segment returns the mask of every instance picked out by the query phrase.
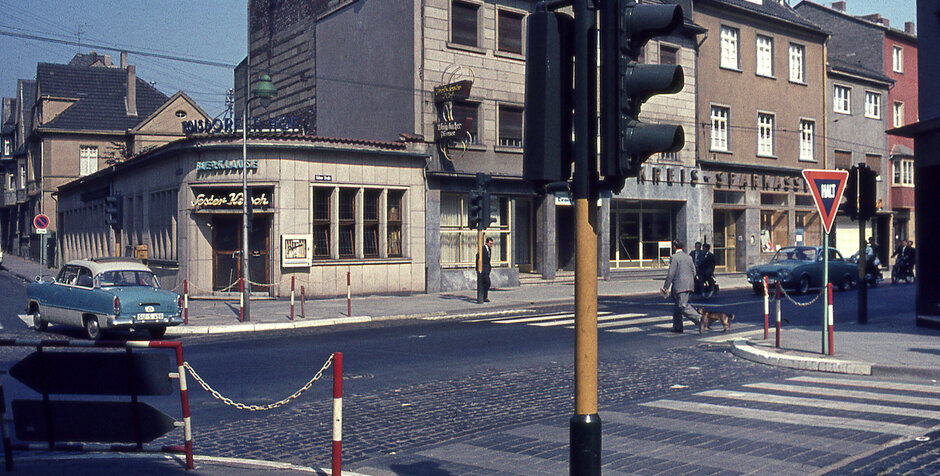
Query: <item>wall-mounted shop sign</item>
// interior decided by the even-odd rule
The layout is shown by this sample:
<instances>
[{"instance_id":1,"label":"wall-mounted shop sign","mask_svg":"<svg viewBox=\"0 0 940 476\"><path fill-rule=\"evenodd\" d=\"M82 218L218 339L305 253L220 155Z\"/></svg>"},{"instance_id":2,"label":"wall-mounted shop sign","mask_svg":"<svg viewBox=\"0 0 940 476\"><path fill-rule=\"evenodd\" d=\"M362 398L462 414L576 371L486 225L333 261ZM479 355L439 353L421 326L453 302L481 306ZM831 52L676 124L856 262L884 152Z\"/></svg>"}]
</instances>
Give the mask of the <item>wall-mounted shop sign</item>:
<instances>
[{"instance_id":1,"label":"wall-mounted shop sign","mask_svg":"<svg viewBox=\"0 0 940 476\"><path fill-rule=\"evenodd\" d=\"M800 177L753 173L715 172L712 177L716 188L722 189L776 191L794 191L808 193L809 191L804 180Z\"/></svg>"},{"instance_id":2,"label":"wall-mounted shop sign","mask_svg":"<svg viewBox=\"0 0 940 476\"><path fill-rule=\"evenodd\" d=\"M242 130L242 122L240 118L233 119L232 118L181 121L182 130L185 135L202 134L233 134ZM304 124L300 118L291 116L280 116L276 117L253 117L248 120L249 132L304 132Z\"/></svg>"},{"instance_id":3,"label":"wall-mounted shop sign","mask_svg":"<svg viewBox=\"0 0 940 476\"><path fill-rule=\"evenodd\" d=\"M195 210L220 209L241 209L243 205L243 192L239 189L226 188L224 189L202 189L194 190L195 198L191 204ZM251 203L253 209L267 209L273 205L273 188L265 188L263 189L250 189Z\"/></svg>"},{"instance_id":4,"label":"wall-mounted shop sign","mask_svg":"<svg viewBox=\"0 0 940 476\"><path fill-rule=\"evenodd\" d=\"M243 169L243 160L212 160L210 161L198 161L196 164L197 171L235 170L239 171ZM258 170L258 160L248 160L246 165L248 169L254 170Z\"/></svg>"},{"instance_id":5,"label":"wall-mounted shop sign","mask_svg":"<svg viewBox=\"0 0 940 476\"><path fill-rule=\"evenodd\" d=\"M701 182L699 170L677 166L649 165L643 165L637 177L638 184L650 183L654 185L689 185L694 186Z\"/></svg>"},{"instance_id":6,"label":"wall-mounted shop sign","mask_svg":"<svg viewBox=\"0 0 940 476\"><path fill-rule=\"evenodd\" d=\"M448 149L463 145L465 150L468 144L472 143L473 139L471 132L474 118L463 115L455 116L454 107L454 101L468 98L473 84L472 80L462 80L434 87L434 95L438 119L434 124L435 140L442 157L452 162Z\"/></svg>"},{"instance_id":7,"label":"wall-mounted shop sign","mask_svg":"<svg viewBox=\"0 0 940 476\"><path fill-rule=\"evenodd\" d=\"M316 174L314 180L320 182L331 182L332 180L332 175L330 175Z\"/></svg>"},{"instance_id":8,"label":"wall-mounted shop sign","mask_svg":"<svg viewBox=\"0 0 940 476\"><path fill-rule=\"evenodd\" d=\"M282 267L309 267L312 263L312 235L308 234L286 234L282 236L281 244L282 258Z\"/></svg>"}]
</instances>

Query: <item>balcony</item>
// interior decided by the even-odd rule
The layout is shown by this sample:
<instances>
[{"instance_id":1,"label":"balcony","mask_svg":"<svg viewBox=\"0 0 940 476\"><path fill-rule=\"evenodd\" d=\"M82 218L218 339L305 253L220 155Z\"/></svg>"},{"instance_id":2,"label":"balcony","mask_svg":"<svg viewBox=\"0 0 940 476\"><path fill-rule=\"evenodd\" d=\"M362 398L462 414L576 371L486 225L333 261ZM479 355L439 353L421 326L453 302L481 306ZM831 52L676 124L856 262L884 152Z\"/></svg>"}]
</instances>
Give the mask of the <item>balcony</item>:
<instances>
[{"instance_id":1,"label":"balcony","mask_svg":"<svg viewBox=\"0 0 940 476\"><path fill-rule=\"evenodd\" d=\"M892 209L896 210L903 209L914 209L915 203L915 190L913 187L897 186L891 186L891 200L890 204Z\"/></svg>"}]
</instances>

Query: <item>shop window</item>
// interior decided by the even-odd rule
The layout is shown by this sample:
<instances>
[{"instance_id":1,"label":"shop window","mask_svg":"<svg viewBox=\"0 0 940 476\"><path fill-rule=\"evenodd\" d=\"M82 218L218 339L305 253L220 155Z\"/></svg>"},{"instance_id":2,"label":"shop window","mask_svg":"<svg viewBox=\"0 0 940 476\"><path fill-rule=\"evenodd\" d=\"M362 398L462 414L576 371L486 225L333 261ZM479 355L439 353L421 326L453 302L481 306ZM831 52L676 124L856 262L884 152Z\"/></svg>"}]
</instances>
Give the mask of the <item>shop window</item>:
<instances>
[{"instance_id":1,"label":"shop window","mask_svg":"<svg viewBox=\"0 0 940 476\"><path fill-rule=\"evenodd\" d=\"M790 243L788 224L788 211L765 210L761 210L760 221L761 219L760 234L761 251L767 253L771 253L784 246L788 246Z\"/></svg>"},{"instance_id":2,"label":"shop window","mask_svg":"<svg viewBox=\"0 0 940 476\"><path fill-rule=\"evenodd\" d=\"M724 190L715 190L713 194L713 203L718 204L743 204L745 200L745 192Z\"/></svg>"},{"instance_id":3,"label":"shop window","mask_svg":"<svg viewBox=\"0 0 940 476\"><path fill-rule=\"evenodd\" d=\"M312 256L316 258L330 258L330 225L331 221L330 206L330 198L332 189L317 187L313 189L312 217L313 229L313 249Z\"/></svg>"},{"instance_id":4,"label":"shop window","mask_svg":"<svg viewBox=\"0 0 940 476\"><path fill-rule=\"evenodd\" d=\"M504 147L521 148L523 143L523 108L517 106L499 105L499 146Z\"/></svg>"},{"instance_id":5,"label":"shop window","mask_svg":"<svg viewBox=\"0 0 940 476\"><path fill-rule=\"evenodd\" d=\"M471 144L480 144L478 128L479 103L464 101L454 101L452 106L453 118L457 122L463 124L469 135Z\"/></svg>"},{"instance_id":6,"label":"shop window","mask_svg":"<svg viewBox=\"0 0 940 476\"><path fill-rule=\"evenodd\" d=\"M451 7L451 41L454 43L469 46L478 47L478 19L479 5L461 1L453 1Z\"/></svg>"},{"instance_id":7,"label":"shop window","mask_svg":"<svg viewBox=\"0 0 940 476\"><path fill-rule=\"evenodd\" d=\"M795 197L795 205L799 207L815 207L815 201L812 195L797 194Z\"/></svg>"},{"instance_id":8,"label":"shop window","mask_svg":"<svg viewBox=\"0 0 940 476\"><path fill-rule=\"evenodd\" d=\"M477 245L477 231L468 226L467 194L447 194L441 196L441 262L444 267L474 267ZM490 199L495 203L492 216L496 221L486 230L485 235L494 239L493 262L494 266L504 265L508 263L509 247L511 240L509 208L510 200L506 197L494 196Z\"/></svg>"},{"instance_id":9,"label":"shop window","mask_svg":"<svg viewBox=\"0 0 940 476\"><path fill-rule=\"evenodd\" d=\"M340 189L339 196L339 256L342 258L348 258L355 257L355 236L356 214L355 200L357 189Z\"/></svg>"},{"instance_id":10,"label":"shop window","mask_svg":"<svg viewBox=\"0 0 940 476\"><path fill-rule=\"evenodd\" d=\"M774 206L788 206L788 195L784 193L760 193L761 201L761 205Z\"/></svg>"},{"instance_id":11,"label":"shop window","mask_svg":"<svg viewBox=\"0 0 940 476\"><path fill-rule=\"evenodd\" d=\"M820 235L820 229L819 214L815 211L807 212L796 212L795 218L796 236L796 244L799 245L800 237L802 237L802 245L807 246L820 246L822 243Z\"/></svg>"},{"instance_id":12,"label":"shop window","mask_svg":"<svg viewBox=\"0 0 940 476\"><path fill-rule=\"evenodd\" d=\"M387 195L387 213L388 257L399 257L403 256L402 238L402 229L403 201L404 191L398 190L390 190Z\"/></svg>"},{"instance_id":13,"label":"shop window","mask_svg":"<svg viewBox=\"0 0 940 476\"><path fill-rule=\"evenodd\" d=\"M522 30L523 14L504 10L499 10L498 15L498 47L499 51L521 54L523 42Z\"/></svg>"},{"instance_id":14,"label":"shop window","mask_svg":"<svg viewBox=\"0 0 940 476\"><path fill-rule=\"evenodd\" d=\"M364 190L363 209L363 253L364 257L379 257L379 223L380 219L379 214L380 206L381 190L369 189Z\"/></svg>"}]
</instances>

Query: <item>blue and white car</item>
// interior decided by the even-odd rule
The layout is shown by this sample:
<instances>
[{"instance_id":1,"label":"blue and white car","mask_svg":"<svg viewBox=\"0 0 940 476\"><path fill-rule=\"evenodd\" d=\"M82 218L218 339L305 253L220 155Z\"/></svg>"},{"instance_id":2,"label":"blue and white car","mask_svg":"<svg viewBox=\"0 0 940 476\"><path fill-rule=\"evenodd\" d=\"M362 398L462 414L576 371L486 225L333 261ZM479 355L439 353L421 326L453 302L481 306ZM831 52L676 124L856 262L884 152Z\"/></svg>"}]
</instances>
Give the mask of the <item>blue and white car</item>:
<instances>
[{"instance_id":1,"label":"blue and white car","mask_svg":"<svg viewBox=\"0 0 940 476\"><path fill-rule=\"evenodd\" d=\"M27 313L32 316L34 327L44 331L50 323L55 324L83 328L87 337L94 340L100 338L103 331L113 329L148 330L153 339L164 337L167 327L182 324L182 297L171 291L161 289L154 273L139 261L127 258L99 258L86 260L73 260L64 265L57 276L51 280L32 283L27 286Z\"/></svg>"}]
</instances>

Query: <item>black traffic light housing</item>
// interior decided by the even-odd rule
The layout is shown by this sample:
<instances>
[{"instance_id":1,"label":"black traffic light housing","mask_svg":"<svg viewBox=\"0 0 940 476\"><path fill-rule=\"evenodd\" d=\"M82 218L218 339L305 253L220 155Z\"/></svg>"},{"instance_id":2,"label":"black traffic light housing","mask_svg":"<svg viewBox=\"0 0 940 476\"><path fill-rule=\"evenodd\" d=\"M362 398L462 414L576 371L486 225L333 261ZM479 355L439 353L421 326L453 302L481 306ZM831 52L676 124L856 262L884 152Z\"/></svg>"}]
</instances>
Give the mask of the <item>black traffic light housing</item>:
<instances>
[{"instance_id":1,"label":"black traffic light housing","mask_svg":"<svg viewBox=\"0 0 940 476\"><path fill-rule=\"evenodd\" d=\"M858 166L852 166L849 171L843 195L846 200L842 207L843 212L853 221L858 220Z\"/></svg>"},{"instance_id":2,"label":"black traffic light housing","mask_svg":"<svg viewBox=\"0 0 940 476\"><path fill-rule=\"evenodd\" d=\"M469 193L468 224L471 229L479 229L482 222L483 204L484 192L479 189L472 189Z\"/></svg>"},{"instance_id":3,"label":"black traffic light housing","mask_svg":"<svg viewBox=\"0 0 940 476\"><path fill-rule=\"evenodd\" d=\"M611 190L618 193L622 188L626 178L638 175L643 162L655 153L679 151L684 145L684 130L680 125L666 124L643 124L639 120L641 105L654 95L680 92L684 85L684 73L680 65L638 64L641 49L652 37L676 33L683 27L684 15L679 5L637 3L633 0L603 1L600 14L601 72L601 98L600 103L601 143L600 173Z\"/></svg>"},{"instance_id":4,"label":"black traffic light housing","mask_svg":"<svg viewBox=\"0 0 940 476\"><path fill-rule=\"evenodd\" d=\"M859 197L858 214L861 219L867 220L874 217L877 210L876 206L877 194L877 172L865 164L859 164Z\"/></svg>"},{"instance_id":5,"label":"black traffic light housing","mask_svg":"<svg viewBox=\"0 0 940 476\"><path fill-rule=\"evenodd\" d=\"M469 191L468 224L471 229L484 230L493 222L491 211L491 197L486 188L491 180L491 176L484 173L477 173L476 178L475 187Z\"/></svg>"},{"instance_id":6,"label":"black traffic light housing","mask_svg":"<svg viewBox=\"0 0 940 476\"><path fill-rule=\"evenodd\" d=\"M571 176L572 170L573 72L573 18L565 13L538 10L527 17L527 37L524 129L523 178L540 185L556 182L567 182Z\"/></svg>"},{"instance_id":7,"label":"black traffic light housing","mask_svg":"<svg viewBox=\"0 0 940 476\"><path fill-rule=\"evenodd\" d=\"M121 195L110 195L105 197L105 202L106 224L113 228L118 229L122 229L122 221L123 215L122 210L123 200Z\"/></svg>"}]
</instances>

